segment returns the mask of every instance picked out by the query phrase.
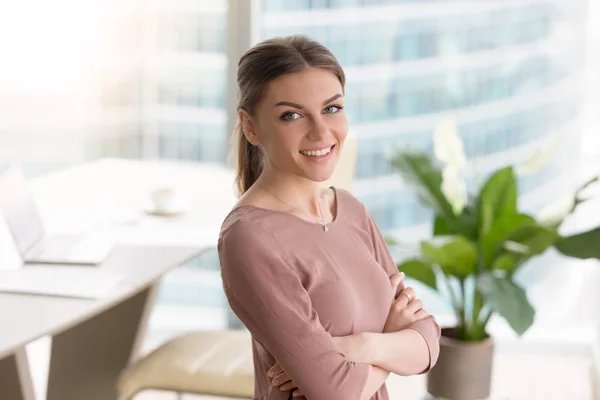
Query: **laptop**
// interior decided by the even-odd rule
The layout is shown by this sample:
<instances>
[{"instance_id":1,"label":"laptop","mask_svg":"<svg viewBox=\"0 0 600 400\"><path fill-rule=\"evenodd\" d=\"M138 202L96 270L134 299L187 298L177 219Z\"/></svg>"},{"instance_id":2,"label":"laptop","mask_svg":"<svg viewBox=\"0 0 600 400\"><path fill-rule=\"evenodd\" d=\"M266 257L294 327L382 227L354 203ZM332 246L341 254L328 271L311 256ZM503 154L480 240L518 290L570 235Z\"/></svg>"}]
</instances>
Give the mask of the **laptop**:
<instances>
[{"instance_id":1,"label":"laptop","mask_svg":"<svg viewBox=\"0 0 600 400\"><path fill-rule=\"evenodd\" d=\"M0 169L0 211L3 215L23 262L29 264L36 263L91 265L99 265L107 258L114 248L114 242L105 235L62 234L58 235L47 235L33 197L28 185L23 169L17 165L12 165L7 168Z\"/></svg>"}]
</instances>

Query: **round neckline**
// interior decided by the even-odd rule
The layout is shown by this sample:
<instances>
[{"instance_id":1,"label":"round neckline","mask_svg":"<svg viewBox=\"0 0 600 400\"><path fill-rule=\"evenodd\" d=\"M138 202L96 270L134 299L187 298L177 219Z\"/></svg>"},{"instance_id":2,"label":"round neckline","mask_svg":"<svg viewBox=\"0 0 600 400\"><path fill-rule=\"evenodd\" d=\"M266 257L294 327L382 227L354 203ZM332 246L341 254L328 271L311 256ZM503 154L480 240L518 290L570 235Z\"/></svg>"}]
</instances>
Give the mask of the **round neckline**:
<instances>
[{"instance_id":1,"label":"round neckline","mask_svg":"<svg viewBox=\"0 0 600 400\"><path fill-rule=\"evenodd\" d=\"M313 226L317 226L322 229L323 225L319 222L314 222L308 221L302 218L297 215L287 211L278 210L257 206L250 204L238 205L240 206L235 207L233 211L243 208L250 208L262 211L267 212L286 215L294 218L300 221ZM336 212L334 219L330 222L326 223L327 227L332 226L339 220L341 208L340 207L339 194L337 190L334 186L331 186L327 189L332 189L334 193L334 201Z\"/></svg>"}]
</instances>

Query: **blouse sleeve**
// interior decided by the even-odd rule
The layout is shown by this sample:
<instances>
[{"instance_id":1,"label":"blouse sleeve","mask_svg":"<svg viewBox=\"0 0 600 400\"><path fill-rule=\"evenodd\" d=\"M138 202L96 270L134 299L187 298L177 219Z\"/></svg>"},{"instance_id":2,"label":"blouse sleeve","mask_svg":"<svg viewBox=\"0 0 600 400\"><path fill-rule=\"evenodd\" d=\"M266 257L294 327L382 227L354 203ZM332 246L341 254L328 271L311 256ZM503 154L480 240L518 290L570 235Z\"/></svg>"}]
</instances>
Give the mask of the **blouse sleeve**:
<instances>
[{"instance_id":1,"label":"blouse sleeve","mask_svg":"<svg viewBox=\"0 0 600 400\"><path fill-rule=\"evenodd\" d=\"M439 355L439 341L441 332L439 324L434 317L431 315L410 325L405 329L413 329L422 335L427 344L429 351L430 361L428 367L422 373L428 372L436 363ZM399 272L395 262L393 260L384 238L373 219L365 208L366 217L367 216L369 231L371 235L374 248L374 253L378 262L385 270L389 277Z\"/></svg>"},{"instance_id":2,"label":"blouse sleeve","mask_svg":"<svg viewBox=\"0 0 600 400\"><path fill-rule=\"evenodd\" d=\"M350 362L336 347L331 336L322 326L308 294L276 239L254 221L238 220L220 237L218 247L224 291L232 310L248 329L256 340L264 346L297 385L307 399L314 400L359 400L369 372L369 364Z\"/></svg>"}]
</instances>

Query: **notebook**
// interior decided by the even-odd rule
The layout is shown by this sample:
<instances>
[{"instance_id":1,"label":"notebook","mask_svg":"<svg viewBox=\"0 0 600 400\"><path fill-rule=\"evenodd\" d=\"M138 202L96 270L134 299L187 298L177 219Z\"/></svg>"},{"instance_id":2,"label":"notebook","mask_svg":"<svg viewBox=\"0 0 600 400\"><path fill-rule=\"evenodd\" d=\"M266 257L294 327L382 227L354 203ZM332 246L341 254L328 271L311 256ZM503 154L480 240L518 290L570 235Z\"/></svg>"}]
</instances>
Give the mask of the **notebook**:
<instances>
[{"instance_id":1,"label":"notebook","mask_svg":"<svg viewBox=\"0 0 600 400\"><path fill-rule=\"evenodd\" d=\"M97 268L70 266L24 266L17 270L0 271L0 292L11 293L22 293L77 298L98 299L106 297L124 285L123 276L117 273Z\"/></svg>"}]
</instances>

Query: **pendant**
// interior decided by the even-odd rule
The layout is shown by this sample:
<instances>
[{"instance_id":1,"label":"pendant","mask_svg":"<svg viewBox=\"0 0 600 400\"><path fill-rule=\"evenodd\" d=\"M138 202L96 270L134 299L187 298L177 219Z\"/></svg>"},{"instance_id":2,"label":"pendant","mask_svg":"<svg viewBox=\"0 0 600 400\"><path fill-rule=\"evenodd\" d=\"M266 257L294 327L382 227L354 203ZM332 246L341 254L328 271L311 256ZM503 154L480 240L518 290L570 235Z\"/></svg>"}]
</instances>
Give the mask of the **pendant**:
<instances>
[{"instance_id":1,"label":"pendant","mask_svg":"<svg viewBox=\"0 0 600 400\"><path fill-rule=\"evenodd\" d=\"M323 228L326 233L327 231L328 233L329 229L326 224L323 224Z\"/></svg>"}]
</instances>

